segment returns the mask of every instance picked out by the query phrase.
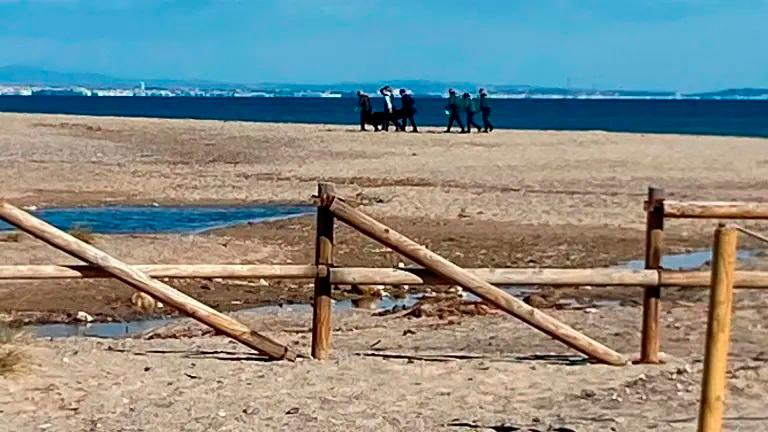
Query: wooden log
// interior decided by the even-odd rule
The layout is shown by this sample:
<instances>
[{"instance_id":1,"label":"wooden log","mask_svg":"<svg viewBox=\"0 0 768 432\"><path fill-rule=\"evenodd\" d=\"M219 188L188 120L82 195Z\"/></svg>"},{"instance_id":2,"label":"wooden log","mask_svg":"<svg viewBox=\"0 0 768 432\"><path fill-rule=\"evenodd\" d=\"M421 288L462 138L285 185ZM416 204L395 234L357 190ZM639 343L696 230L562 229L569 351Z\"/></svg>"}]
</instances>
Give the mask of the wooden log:
<instances>
[{"instance_id":1,"label":"wooden log","mask_svg":"<svg viewBox=\"0 0 768 432\"><path fill-rule=\"evenodd\" d=\"M709 287L711 280L711 276L709 272L698 271L694 272L664 270L660 272L660 285L664 287L698 288L703 287ZM764 271L737 271L735 277L734 288L745 289L768 289L768 272Z\"/></svg>"},{"instance_id":2,"label":"wooden log","mask_svg":"<svg viewBox=\"0 0 768 432\"><path fill-rule=\"evenodd\" d=\"M350 206L338 198L332 201L330 208L336 217L366 235L415 262L431 270L436 274L461 286L496 307L507 312L535 328L588 356L610 365L624 365L628 362L624 356L580 333L569 326L547 315L457 266L439 255Z\"/></svg>"},{"instance_id":3,"label":"wooden log","mask_svg":"<svg viewBox=\"0 0 768 432\"><path fill-rule=\"evenodd\" d=\"M131 266L153 278L198 278L203 279L218 278L311 279L331 273L331 284L418 285L449 285L453 283L424 268L382 268L338 267L328 270L326 266L304 265L238 265L176 264L172 265L152 264L137 264ZM539 268L464 268L469 272L491 284L513 286L544 285L556 287L589 286L607 286L642 287L659 285L663 287L698 288L709 288L711 275L706 271L643 270L594 268L574 269ZM0 280L38 280L112 278L111 274L100 268L89 265L0 265ZM768 272L758 271L738 271L735 276L735 289L768 289Z\"/></svg>"},{"instance_id":4,"label":"wooden log","mask_svg":"<svg viewBox=\"0 0 768 432\"><path fill-rule=\"evenodd\" d=\"M317 265L275 265L241 264L175 264L169 265L147 264L132 265L133 268L154 278L198 278L205 279L216 278L289 279L311 279L318 275ZM107 278L113 277L110 273L98 267L87 265L2 265L0 269L0 280L7 279L62 279Z\"/></svg>"},{"instance_id":5,"label":"wooden log","mask_svg":"<svg viewBox=\"0 0 768 432\"><path fill-rule=\"evenodd\" d=\"M664 204L664 217L673 218L710 219L768 219L768 203L754 202L690 202L666 201Z\"/></svg>"},{"instance_id":6,"label":"wooden log","mask_svg":"<svg viewBox=\"0 0 768 432\"><path fill-rule=\"evenodd\" d=\"M252 330L236 320L139 271L98 249L89 245L4 201L0 201L0 218L33 236L70 255L103 269L130 286L151 296L167 305L175 308L194 319L274 359L282 359L295 360L296 356L289 348Z\"/></svg>"},{"instance_id":7,"label":"wooden log","mask_svg":"<svg viewBox=\"0 0 768 432\"><path fill-rule=\"evenodd\" d=\"M645 248L645 269L657 269L661 268L662 249L663 245L664 212L664 190L651 187L648 190ZM660 339L660 302L661 290L659 286L649 286L644 289L643 300L643 313L640 363L659 363Z\"/></svg>"},{"instance_id":8,"label":"wooden log","mask_svg":"<svg viewBox=\"0 0 768 432\"><path fill-rule=\"evenodd\" d=\"M314 281L314 299L311 356L318 360L324 360L329 357L331 350L332 290L331 277L329 273L323 276L318 275ZM329 208L334 196L334 186L329 183L318 183L318 196L320 203L317 213L316 222L315 266L333 266L334 216Z\"/></svg>"},{"instance_id":9,"label":"wooden log","mask_svg":"<svg viewBox=\"0 0 768 432\"><path fill-rule=\"evenodd\" d=\"M531 269L521 268L495 269L489 268L468 268L463 269L490 284L515 286L519 285L580 286L586 285L603 286L656 286L659 282L659 272L654 271L623 269L562 269L540 268ZM332 284L372 284L395 285L448 285L454 283L450 280L439 276L424 268L366 268L343 267L330 269ZM703 286L709 285L707 280Z\"/></svg>"},{"instance_id":10,"label":"wooden log","mask_svg":"<svg viewBox=\"0 0 768 432\"><path fill-rule=\"evenodd\" d=\"M710 299L708 318L706 343L698 426L698 432L718 432L722 430L726 385L727 358L729 349L734 277L738 234L734 228L719 226L715 233Z\"/></svg>"}]
</instances>

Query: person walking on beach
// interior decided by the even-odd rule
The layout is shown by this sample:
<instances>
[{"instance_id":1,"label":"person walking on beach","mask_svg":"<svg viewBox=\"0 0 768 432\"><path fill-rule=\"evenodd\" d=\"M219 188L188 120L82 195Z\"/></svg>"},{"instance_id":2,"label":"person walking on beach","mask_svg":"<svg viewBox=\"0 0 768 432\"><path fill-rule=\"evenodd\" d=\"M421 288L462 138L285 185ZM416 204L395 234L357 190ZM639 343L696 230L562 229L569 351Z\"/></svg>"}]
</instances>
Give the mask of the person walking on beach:
<instances>
[{"instance_id":1,"label":"person walking on beach","mask_svg":"<svg viewBox=\"0 0 768 432\"><path fill-rule=\"evenodd\" d=\"M475 102L469 93L464 93L462 97L463 99L463 106L465 110L466 116L466 129L462 132L466 133L470 133L473 125L477 128L478 132L481 132L481 127L474 120L474 114L478 110Z\"/></svg>"},{"instance_id":2,"label":"person walking on beach","mask_svg":"<svg viewBox=\"0 0 768 432\"><path fill-rule=\"evenodd\" d=\"M485 89L481 88L479 91L479 103L480 111L482 116L483 130L486 134L493 130L493 126L490 121L489 117L491 110L489 102L488 94Z\"/></svg>"},{"instance_id":3,"label":"person walking on beach","mask_svg":"<svg viewBox=\"0 0 768 432\"><path fill-rule=\"evenodd\" d=\"M415 109L415 101L410 91L405 89L400 89L401 101L402 127L404 131L409 121L412 127L411 132L418 133L417 126L414 119Z\"/></svg>"},{"instance_id":4,"label":"person walking on beach","mask_svg":"<svg viewBox=\"0 0 768 432\"><path fill-rule=\"evenodd\" d=\"M379 91L384 98L386 106L384 111L386 112L383 127L384 132L389 130L389 123L391 123L395 126L395 130L405 130L400 124L395 117L394 108L394 96L392 88L389 86L383 86Z\"/></svg>"},{"instance_id":5,"label":"person walking on beach","mask_svg":"<svg viewBox=\"0 0 768 432\"><path fill-rule=\"evenodd\" d=\"M449 89L449 95L447 104L445 108L449 115L448 124L446 132L449 134L455 121L461 129L461 132L464 132L464 126L462 122L459 114L460 108L460 101L454 89Z\"/></svg>"},{"instance_id":6,"label":"person walking on beach","mask_svg":"<svg viewBox=\"0 0 768 432\"><path fill-rule=\"evenodd\" d=\"M372 112L372 107L370 97L365 93L361 90L357 90L358 102L358 108L360 115L360 131L367 131L366 127L366 123L370 116ZM378 131L378 126L374 125L375 130Z\"/></svg>"}]
</instances>

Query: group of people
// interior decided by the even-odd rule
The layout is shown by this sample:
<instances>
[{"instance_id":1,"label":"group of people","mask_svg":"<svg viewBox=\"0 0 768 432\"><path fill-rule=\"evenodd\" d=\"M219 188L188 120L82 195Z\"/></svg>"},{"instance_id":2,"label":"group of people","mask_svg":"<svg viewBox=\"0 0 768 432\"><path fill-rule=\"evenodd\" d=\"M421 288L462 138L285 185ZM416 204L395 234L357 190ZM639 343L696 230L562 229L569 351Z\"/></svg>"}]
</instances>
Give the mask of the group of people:
<instances>
[{"instance_id":1,"label":"group of people","mask_svg":"<svg viewBox=\"0 0 768 432\"><path fill-rule=\"evenodd\" d=\"M372 125L375 131L388 131L390 124L398 131L405 131L409 121L411 125L411 132L419 133L414 117L416 113L415 100L411 92L406 89L399 89L401 103L399 108L395 108L395 91L389 86L384 86L379 91L385 102L384 111L374 112L370 97L360 89L357 93L358 97L358 109L360 116L360 131L367 131L366 125ZM470 133L473 126L480 132L490 132L494 129L489 118L491 111L487 90L480 88L477 99L473 99L469 93L464 93L460 98L454 89L450 89L445 111L448 116L447 134L448 134L456 123L463 133ZM482 123L482 128L474 119L477 112L481 113ZM466 126L461 117L462 112L465 116Z\"/></svg>"}]
</instances>

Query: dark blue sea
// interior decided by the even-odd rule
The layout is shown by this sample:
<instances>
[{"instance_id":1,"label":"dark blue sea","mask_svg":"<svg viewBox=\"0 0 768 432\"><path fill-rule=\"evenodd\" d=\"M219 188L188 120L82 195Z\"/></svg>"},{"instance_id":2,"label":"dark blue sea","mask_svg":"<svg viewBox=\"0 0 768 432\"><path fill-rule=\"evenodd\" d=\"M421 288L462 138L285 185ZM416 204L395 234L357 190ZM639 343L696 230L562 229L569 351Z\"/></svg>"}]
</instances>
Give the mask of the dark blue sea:
<instances>
[{"instance_id":1,"label":"dark blue sea","mask_svg":"<svg viewBox=\"0 0 768 432\"><path fill-rule=\"evenodd\" d=\"M768 101L758 100L626 100L532 99L494 99L491 118L496 128L555 130L596 130L634 132L722 135L768 137ZM0 96L0 112L43 113L112 116L236 120L260 122L335 124L356 124L359 118L355 110L356 98L196 98L49 96ZM447 119L442 98L417 98L417 123L427 126L443 126ZM373 98L375 110L383 110L383 101L379 98Z\"/></svg>"}]
</instances>

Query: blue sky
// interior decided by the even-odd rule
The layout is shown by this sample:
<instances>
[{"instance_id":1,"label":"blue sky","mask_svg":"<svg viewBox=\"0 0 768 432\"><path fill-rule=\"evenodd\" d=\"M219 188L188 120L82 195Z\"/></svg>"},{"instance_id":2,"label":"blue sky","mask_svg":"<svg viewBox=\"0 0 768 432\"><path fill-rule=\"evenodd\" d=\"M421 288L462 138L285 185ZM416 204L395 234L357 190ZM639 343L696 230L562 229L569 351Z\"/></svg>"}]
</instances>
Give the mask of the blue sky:
<instances>
[{"instance_id":1,"label":"blue sky","mask_svg":"<svg viewBox=\"0 0 768 432\"><path fill-rule=\"evenodd\" d=\"M492 83L635 89L674 89L692 91L751 86L768 88L768 0L349 0L0 0L0 64L25 64L62 71L95 72L130 78L192 78L250 83L270 81L312 83L398 79L427 79Z\"/></svg>"}]
</instances>

